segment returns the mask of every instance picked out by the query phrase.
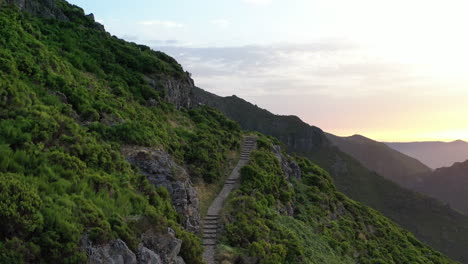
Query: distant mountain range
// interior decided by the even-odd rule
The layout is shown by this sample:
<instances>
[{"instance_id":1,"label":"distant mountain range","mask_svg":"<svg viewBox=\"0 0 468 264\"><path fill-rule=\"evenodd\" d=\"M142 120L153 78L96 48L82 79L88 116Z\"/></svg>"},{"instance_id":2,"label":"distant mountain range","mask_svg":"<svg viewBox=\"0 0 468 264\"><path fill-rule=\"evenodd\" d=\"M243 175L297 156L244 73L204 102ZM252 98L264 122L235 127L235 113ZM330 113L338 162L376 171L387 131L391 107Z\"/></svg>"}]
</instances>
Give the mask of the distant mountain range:
<instances>
[{"instance_id":1,"label":"distant mountain range","mask_svg":"<svg viewBox=\"0 0 468 264\"><path fill-rule=\"evenodd\" d=\"M365 137L360 135L356 135L348 137L340 137L327 133L328 139L342 151L354 157L370 170L374 171L383 176L404 186L408 186L417 179L413 178L420 174L430 173L431 169L416 159L395 150L384 144Z\"/></svg>"},{"instance_id":2,"label":"distant mountain range","mask_svg":"<svg viewBox=\"0 0 468 264\"><path fill-rule=\"evenodd\" d=\"M415 183L412 189L431 196L447 203L452 207L465 213L468 214L468 159L467 161L456 163L450 167L439 168L432 172L419 175L419 181Z\"/></svg>"},{"instance_id":3,"label":"distant mountain range","mask_svg":"<svg viewBox=\"0 0 468 264\"><path fill-rule=\"evenodd\" d=\"M448 204L453 208L462 212L468 215L468 157L466 162L457 162L449 167L444 167L434 170L431 169L416 159L400 152L388 146L389 143L382 143L373 140L360 135L355 135L348 137L340 137L327 133L328 139L342 151L356 159L369 170L374 171L383 176L403 186L413 190L430 196ZM462 159L463 148L467 143L463 141L455 141L450 143L436 142L400 143L390 143L400 146L405 146L407 150L411 146L419 147L419 150L428 149L425 154L422 150L420 154L430 156L435 159L438 157L446 160ZM437 153L440 149L442 153ZM429 150L432 146L433 150Z\"/></svg>"},{"instance_id":4,"label":"distant mountain range","mask_svg":"<svg viewBox=\"0 0 468 264\"><path fill-rule=\"evenodd\" d=\"M433 169L450 166L457 162L462 162L468 159L468 142L459 140L451 142L421 142L399 143L385 143L390 147L400 152L417 159L428 166Z\"/></svg>"}]
</instances>

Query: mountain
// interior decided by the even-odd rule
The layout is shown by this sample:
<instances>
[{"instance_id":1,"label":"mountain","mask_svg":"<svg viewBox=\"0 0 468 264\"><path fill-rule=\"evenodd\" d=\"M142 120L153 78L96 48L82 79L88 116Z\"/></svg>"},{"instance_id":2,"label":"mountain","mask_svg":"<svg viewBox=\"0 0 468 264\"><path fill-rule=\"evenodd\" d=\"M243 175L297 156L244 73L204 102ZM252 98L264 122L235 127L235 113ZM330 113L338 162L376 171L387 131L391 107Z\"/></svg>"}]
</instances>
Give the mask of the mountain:
<instances>
[{"instance_id":1,"label":"mountain","mask_svg":"<svg viewBox=\"0 0 468 264\"><path fill-rule=\"evenodd\" d=\"M0 263L122 263L203 264L202 227L203 205L213 201L213 194L223 186L230 171L240 169L233 166L242 156L239 148L244 137L252 135L214 108L202 105L190 75L173 58L142 45L127 42L109 34L80 8L60 0L0 0ZM347 197L339 191L328 173L304 157L287 155L279 141L256 133L258 149L240 170L241 177L238 190L233 193L223 211L218 259L226 263L402 263L457 263L418 240L410 233L376 211ZM422 196L421 201L434 210L434 215L428 215L422 203L418 205L424 217L434 217L434 222L414 219L423 232L436 221L446 226L440 241L452 249L440 248L457 259L464 261L463 254L459 255L459 247L466 248L462 241L452 235L452 228L456 228L461 237L468 237L457 215ZM296 117L286 117L286 127L282 120L274 124L288 131L292 146L303 143L319 152L326 146L332 149L327 151L344 159L350 158L331 147L322 131L302 123ZM302 142L295 139L294 125L304 129L306 139ZM258 111L258 117L271 115L265 111ZM352 163L341 163L341 169Z\"/></svg>"},{"instance_id":2,"label":"mountain","mask_svg":"<svg viewBox=\"0 0 468 264\"><path fill-rule=\"evenodd\" d=\"M340 137L327 133L327 136L330 141L342 151L357 159L360 163L370 170L376 172L386 178L398 183L403 186L408 185L415 180L412 178L407 178L411 175L430 173L431 169L417 160L413 158L394 150L383 143L375 141L360 135L356 135L348 137Z\"/></svg>"},{"instance_id":3,"label":"mountain","mask_svg":"<svg viewBox=\"0 0 468 264\"><path fill-rule=\"evenodd\" d=\"M463 215L434 199L406 189L368 169L359 162L333 145L321 129L307 124L294 116L282 116L273 114L250 103L236 96L221 97L195 87L193 94L193 103L211 106L218 109L231 119L238 122L245 129L260 132L278 139L284 144L289 152L305 156L330 173L336 185L338 190L355 200L363 203L382 213L406 229L410 231L419 239L459 261L468 264L468 258L466 251L468 244L468 217Z\"/></svg>"},{"instance_id":4,"label":"mountain","mask_svg":"<svg viewBox=\"0 0 468 264\"><path fill-rule=\"evenodd\" d=\"M385 143L390 147L400 152L417 159L428 166L433 169L450 166L457 162L462 162L468 159L468 142L459 140L451 142L421 142L399 143Z\"/></svg>"},{"instance_id":5,"label":"mountain","mask_svg":"<svg viewBox=\"0 0 468 264\"><path fill-rule=\"evenodd\" d=\"M449 167L440 168L430 173L423 174L420 178L421 180L414 184L413 188L418 191L436 198L447 203L452 207L465 213L468 214L468 160L464 162L458 162Z\"/></svg>"}]
</instances>

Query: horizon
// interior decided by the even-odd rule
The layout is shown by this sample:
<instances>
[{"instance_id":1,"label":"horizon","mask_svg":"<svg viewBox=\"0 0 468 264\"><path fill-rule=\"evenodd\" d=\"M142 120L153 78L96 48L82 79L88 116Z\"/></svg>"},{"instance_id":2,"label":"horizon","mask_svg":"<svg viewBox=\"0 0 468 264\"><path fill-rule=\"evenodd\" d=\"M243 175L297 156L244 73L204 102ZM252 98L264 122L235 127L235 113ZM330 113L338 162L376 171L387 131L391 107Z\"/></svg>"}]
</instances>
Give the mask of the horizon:
<instances>
[{"instance_id":1,"label":"horizon","mask_svg":"<svg viewBox=\"0 0 468 264\"><path fill-rule=\"evenodd\" d=\"M223 96L235 94L276 114L296 115L309 124L336 135L360 134L378 141L396 142L468 140L468 114L464 104L468 99L468 65L467 37L461 33L468 19L463 13L468 4L460 0L438 1L381 1L359 0L352 3L338 0L317 1L295 0L286 2L277 0L216 0L163 2L144 0L133 2L103 0L99 1L74 0L70 2L84 8L86 13L93 13L97 21L103 24L110 33L126 40L144 44L173 56L187 71L191 72L196 85L210 92Z\"/></svg>"}]
</instances>

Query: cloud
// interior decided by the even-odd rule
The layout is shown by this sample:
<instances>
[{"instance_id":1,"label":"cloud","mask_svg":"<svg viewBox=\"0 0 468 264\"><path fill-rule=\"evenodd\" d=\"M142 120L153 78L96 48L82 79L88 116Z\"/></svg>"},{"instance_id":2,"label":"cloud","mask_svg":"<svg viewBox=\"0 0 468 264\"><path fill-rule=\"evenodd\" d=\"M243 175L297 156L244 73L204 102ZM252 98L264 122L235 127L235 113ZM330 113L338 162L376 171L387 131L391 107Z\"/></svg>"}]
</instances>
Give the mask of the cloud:
<instances>
[{"instance_id":1,"label":"cloud","mask_svg":"<svg viewBox=\"0 0 468 264\"><path fill-rule=\"evenodd\" d=\"M230 21L226 19L213 19L215 20L211 20L210 23L220 28L226 28L230 25Z\"/></svg>"},{"instance_id":2,"label":"cloud","mask_svg":"<svg viewBox=\"0 0 468 264\"><path fill-rule=\"evenodd\" d=\"M223 95L229 95L234 92L241 96L257 95L261 94L266 95L307 94L337 96L365 96L383 91L389 91L422 85L428 82L427 77L416 74L407 66L388 62L378 57L371 56L358 46L342 41L326 41L317 43L298 45L245 46L237 47L200 48L180 47L156 47L175 57L188 71L192 72L198 85L211 91Z\"/></svg>"},{"instance_id":3,"label":"cloud","mask_svg":"<svg viewBox=\"0 0 468 264\"><path fill-rule=\"evenodd\" d=\"M250 4L259 5L267 5L271 3L273 1L271 0L242 0L242 2Z\"/></svg>"},{"instance_id":4,"label":"cloud","mask_svg":"<svg viewBox=\"0 0 468 264\"><path fill-rule=\"evenodd\" d=\"M147 20L149 21L142 21L138 23L138 24L146 26L160 26L166 28L180 28L184 27L184 24L171 21L152 20Z\"/></svg>"}]
</instances>

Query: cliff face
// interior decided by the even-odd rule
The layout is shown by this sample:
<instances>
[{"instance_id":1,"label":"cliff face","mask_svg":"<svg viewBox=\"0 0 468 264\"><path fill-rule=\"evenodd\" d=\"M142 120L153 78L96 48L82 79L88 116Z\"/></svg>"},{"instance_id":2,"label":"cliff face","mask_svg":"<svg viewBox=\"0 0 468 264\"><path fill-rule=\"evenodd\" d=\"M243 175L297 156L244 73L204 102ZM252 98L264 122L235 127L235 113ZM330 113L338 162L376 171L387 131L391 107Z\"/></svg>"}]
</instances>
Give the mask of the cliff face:
<instances>
[{"instance_id":1,"label":"cliff face","mask_svg":"<svg viewBox=\"0 0 468 264\"><path fill-rule=\"evenodd\" d=\"M84 15L83 10L76 6L71 6L61 0L4 0L5 4L17 6L20 10L31 14L38 17L49 19L55 19L68 22L74 19L71 17L77 14ZM90 21L94 28L105 33L105 29L103 25L95 21L94 14L90 14L86 16ZM3 2L0 0L0 6Z\"/></svg>"},{"instance_id":2,"label":"cliff face","mask_svg":"<svg viewBox=\"0 0 468 264\"><path fill-rule=\"evenodd\" d=\"M163 92L165 100L173 104L177 109L186 108L191 108L193 105L192 100L193 96L194 82L189 76L185 76L181 78L176 78L169 76L157 74L151 74L145 76L147 83L152 87L158 91Z\"/></svg>"},{"instance_id":3,"label":"cliff face","mask_svg":"<svg viewBox=\"0 0 468 264\"><path fill-rule=\"evenodd\" d=\"M161 186L167 189L171 197L172 203L177 211L183 218L184 228L192 232L198 233L200 229L201 219L199 212L199 204L198 195L192 184L190 176L183 167L179 165L171 158L169 154L163 151L149 148L133 146L128 146L123 149L123 152L129 162L139 168L141 173L145 175L150 182L157 187Z\"/></svg>"},{"instance_id":4,"label":"cliff face","mask_svg":"<svg viewBox=\"0 0 468 264\"><path fill-rule=\"evenodd\" d=\"M7 4L15 5L21 9L21 10L43 18L54 18L63 21L69 21L69 19L64 13L62 9L58 7L55 0L5 0Z\"/></svg>"}]
</instances>

